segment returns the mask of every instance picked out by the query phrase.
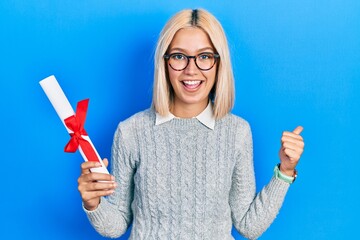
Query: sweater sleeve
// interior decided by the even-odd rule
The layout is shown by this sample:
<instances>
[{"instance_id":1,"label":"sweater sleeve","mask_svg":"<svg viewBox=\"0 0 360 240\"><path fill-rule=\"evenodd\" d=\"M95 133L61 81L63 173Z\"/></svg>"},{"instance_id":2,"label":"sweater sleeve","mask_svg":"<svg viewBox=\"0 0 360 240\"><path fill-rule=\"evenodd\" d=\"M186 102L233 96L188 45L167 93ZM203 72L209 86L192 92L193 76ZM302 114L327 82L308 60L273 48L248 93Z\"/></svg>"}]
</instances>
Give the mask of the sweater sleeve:
<instances>
[{"instance_id":1,"label":"sweater sleeve","mask_svg":"<svg viewBox=\"0 0 360 240\"><path fill-rule=\"evenodd\" d=\"M102 197L98 208L92 211L88 211L84 208L89 220L95 229L103 236L114 238L118 237L125 233L132 221L133 216L132 215L131 204L133 200L134 183L133 178L136 169L135 164L134 155L130 150L130 146L134 143L133 132L129 129L125 128L124 129L120 123L115 133L112 149L112 156L111 160L112 168L112 172L118 185L114 193L107 197Z\"/></svg>"},{"instance_id":2,"label":"sweater sleeve","mask_svg":"<svg viewBox=\"0 0 360 240\"><path fill-rule=\"evenodd\" d=\"M240 139L238 137L238 152L232 179L232 184L230 194L230 205L232 213L232 220L235 227L243 236L249 239L256 239L268 228L275 218L280 209L290 184L273 177L267 185L257 194L256 193L255 179L253 161L253 147L250 126L246 123L238 132Z\"/></svg>"}]
</instances>

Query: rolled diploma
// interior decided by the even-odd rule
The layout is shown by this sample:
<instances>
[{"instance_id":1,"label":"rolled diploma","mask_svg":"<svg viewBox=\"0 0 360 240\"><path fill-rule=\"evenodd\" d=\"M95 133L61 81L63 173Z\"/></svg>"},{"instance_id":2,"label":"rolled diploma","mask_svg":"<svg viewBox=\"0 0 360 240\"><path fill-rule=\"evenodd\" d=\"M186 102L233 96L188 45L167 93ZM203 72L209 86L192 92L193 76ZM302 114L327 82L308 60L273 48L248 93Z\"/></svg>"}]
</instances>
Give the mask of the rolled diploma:
<instances>
[{"instance_id":1,"label":"rolled diploma","mask_svg":"<svg viewBox=\"0 0 360 240\"><path fill-rule=\"evenodd\" d=\"M56 79L53 75L44 79L39 82L42 88L49 99L54 108L68 132L68 133L72 133L72 131L66 127L64 120L69 117L75 114L75 113L64 93ZM81 136L88 141L97 155L98 159L102 166L97 168L91 168L91 172L105 173L109 174L109 173L99 155L89 137L90 136ZM79 145L79 150L84 160L88 161L85 155L80 146Z\"/></svg>"}]
</instances>

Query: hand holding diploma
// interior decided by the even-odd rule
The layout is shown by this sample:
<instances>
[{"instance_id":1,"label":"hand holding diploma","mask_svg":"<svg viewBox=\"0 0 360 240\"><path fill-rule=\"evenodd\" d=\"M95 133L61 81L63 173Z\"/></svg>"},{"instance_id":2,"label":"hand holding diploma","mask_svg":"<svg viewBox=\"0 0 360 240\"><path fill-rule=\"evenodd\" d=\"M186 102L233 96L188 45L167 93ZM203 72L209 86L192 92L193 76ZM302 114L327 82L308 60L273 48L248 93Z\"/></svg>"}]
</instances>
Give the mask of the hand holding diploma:
<instances>
[{"instance_id":1,"label":"hand holding diploma","mask_svg":"<svg viewBox=\"0 0 360 240\"><path fill-rule=\"evenodd\" d=\"M303 131L303 127L299 126L292 132L286 131L284 131L282 135L281 142L281 147L279 153L280 158L281 162L280 167L280 171L286 175L291 176L295 175L294 174L295 168L303 152L304 148L304 142L302 136L299 134Z\"/></svg>"},{"instance_id":2,"label":"hand holding diploma","mask_svg":"<svg viewBox=\"0 0 360 240\"><path fill-rule=\"evenodd\" d=\"M91 161L81 163L81 175L78 179L78 189L81 195L84 206L87 210L91 211L96 209L100 202L100 197L109 195L113 193L117 185L116 184L115 179L112 175L101 173L95 173L90 171L90 169L100 166L100 163ZM107 168L108 165L108 160L104 158L103 162Z\"/></svg>"}]
</instances>

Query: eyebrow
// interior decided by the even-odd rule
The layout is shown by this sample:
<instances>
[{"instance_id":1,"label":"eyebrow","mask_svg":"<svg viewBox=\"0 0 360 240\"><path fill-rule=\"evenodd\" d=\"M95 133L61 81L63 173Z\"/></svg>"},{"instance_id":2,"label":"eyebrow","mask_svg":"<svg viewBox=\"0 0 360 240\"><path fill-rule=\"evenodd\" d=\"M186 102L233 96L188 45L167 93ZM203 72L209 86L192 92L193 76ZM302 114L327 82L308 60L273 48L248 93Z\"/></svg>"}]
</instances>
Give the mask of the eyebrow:
<instances>
[{"instance_id":1,"label":"eyebrow","mask_svg":"<svg viewBox=\"0 0 360 240\"><path fill-rule=\"evenodd\" d=\"M187 50L182 48L174 47L176 48L173 48L169 49L169 52L178 51L183 52L187 52ZM203 52L207 50L212 50L210 51L215 52L215 50L211 47L206 47L198 49L197 48L197 52Z\"/></svg>"}]
</instances>

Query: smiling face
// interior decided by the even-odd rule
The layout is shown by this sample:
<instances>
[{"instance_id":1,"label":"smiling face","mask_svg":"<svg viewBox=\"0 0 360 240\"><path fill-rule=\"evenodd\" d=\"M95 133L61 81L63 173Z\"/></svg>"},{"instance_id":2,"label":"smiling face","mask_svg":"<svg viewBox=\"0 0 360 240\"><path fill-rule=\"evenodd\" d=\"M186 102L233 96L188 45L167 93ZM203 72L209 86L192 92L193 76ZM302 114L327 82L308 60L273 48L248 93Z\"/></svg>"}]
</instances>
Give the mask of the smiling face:
<instances>
[{"instance_id":1,"label":"smiling face","mask_svg":"<svg viewBox=\"0 0 360 240\"><path fill-rule=\"evenodd\" d=\"M176 71L167 64L169 79L175 95L173 104L170 111L176 116L185 118L194 117L201 113L207 107L210 92L214 85L215 81L217 65L215 64L210 70L202 71L197 67L193 58L191 58L189 63L186 68L180 71ZM199 28L183 28L176 33L169 47L167 54L180 53L190 56L196 56L202 53L215 53L215 50L207 34Z\"/></svg>"}]
</instances>

